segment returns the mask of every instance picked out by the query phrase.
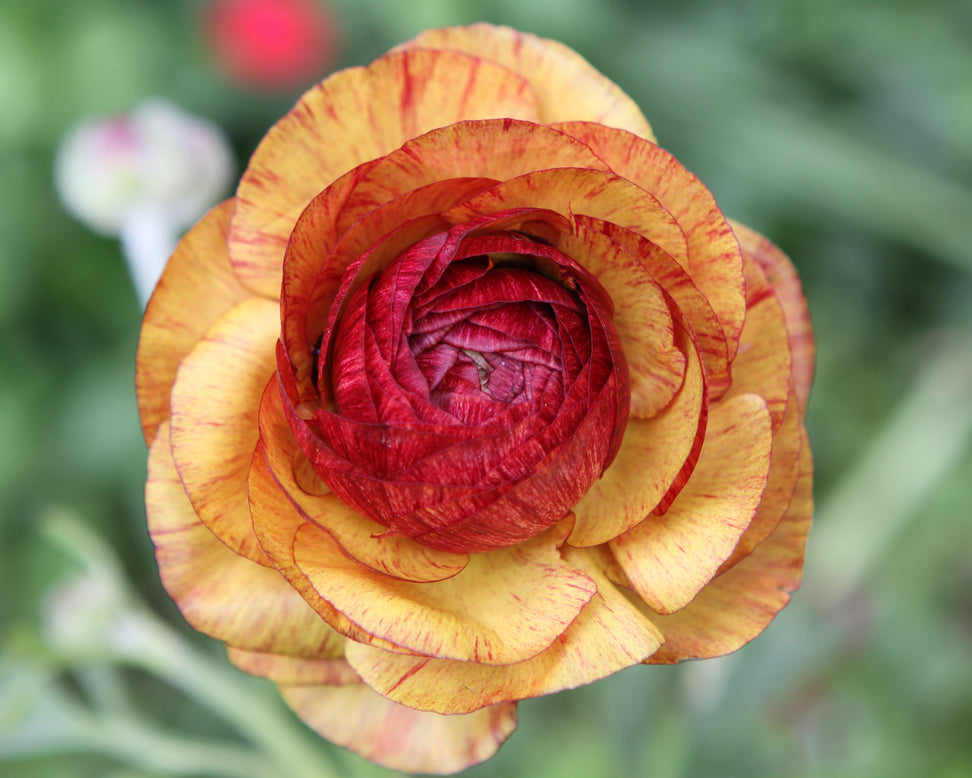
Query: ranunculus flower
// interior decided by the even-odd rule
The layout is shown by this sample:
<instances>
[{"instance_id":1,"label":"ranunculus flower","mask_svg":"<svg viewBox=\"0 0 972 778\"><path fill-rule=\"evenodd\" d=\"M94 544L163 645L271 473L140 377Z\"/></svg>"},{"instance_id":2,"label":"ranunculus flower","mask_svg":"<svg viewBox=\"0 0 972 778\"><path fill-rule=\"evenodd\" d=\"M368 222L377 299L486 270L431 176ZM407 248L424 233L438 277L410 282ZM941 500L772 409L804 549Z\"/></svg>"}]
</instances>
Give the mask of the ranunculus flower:
<instances>
[{"instance_id":1,"label":"ranunculus flower","mask_svg":"<svg viewBox=\"0 0 972 778\"><path fill-rule=\"evenodd\" d=\"M294 710L320 734L388 767L421 772L453 772L490 756L515 727L517 701L588 683L638 663L668 663L725 654L759 634L798 586L811 511L811 461L803 424L814 346L799 280L785 256L763 237L724 218L708 190L653 140L649 126L632 101L569 48L508 29L478 25L429 32L367 66L338 73L308 92L259 145L233 199L216 208L189 233L174 254L146 312L138 356L138 396L150 455L147 504L163 582L193 627L224 641L236 666L275 681Z\"/></svg>"}]
</instances>

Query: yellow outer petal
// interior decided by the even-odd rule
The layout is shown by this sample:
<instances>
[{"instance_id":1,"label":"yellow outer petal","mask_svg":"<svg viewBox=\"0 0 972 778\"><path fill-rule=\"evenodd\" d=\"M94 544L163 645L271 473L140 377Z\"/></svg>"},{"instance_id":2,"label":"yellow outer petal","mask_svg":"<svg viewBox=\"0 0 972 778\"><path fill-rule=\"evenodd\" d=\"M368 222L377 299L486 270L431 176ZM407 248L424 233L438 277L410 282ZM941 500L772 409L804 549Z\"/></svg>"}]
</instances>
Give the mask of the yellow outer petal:
<instances>
[{"instance_id":1,"label":"yellow outer petal","mask_svg":"<svg viewBox=\"0 0 972 778\"><path fill-rule=\"evenodd\" d=\"M783 311L761 267L748 255L744 255L747 304L746 320L740 338L739 350L732 366L732 387L723 397L729 398L746 393L756 393L763 397L770 412L775 432L782 422L790 393L790 381L791 363L786 325Z\"/></svg>"},{"instance_id":2,"label":"yellow outer petal","mask_svg":"<svg viewBox=\"0 0 972 778\"><path fill-rule=\"evenodd\" d=\"M243 650L306 657L332 656L343 649L343 637L329 628L281 576L278 572L236 555L222 543L201 523L186 495L171 457L167 422L163 423L150 449L146 499L149 527L163 584L188 621L195 629Z\"/></svg>"},{"instance_id":3,"label":"yellow outer petal","mask_svg":"<svg viewBox=\"0 0 972 778\"><path fill-rule=\"evenodd\" d=\"M387 154L407 141L432 129L468 119L499 118L537 119L534 95L526 80L499 65L457 52L416 50L388 54L366 67L339 71L303 95L295 107L272 128L254 153L238 187L237 208L230 230L230 254L237 273L247 286L268 295L276 295L280 289L282 263L287 240L300 212L319 192L355 166Z\"/></svg>"},{"instance_id":4,"label":"yellow outer petal","mask_svg":"<svg viewBox=\"0 0 972 778\"><path fill-rule=\"evenodd\" d=\"M457 575L444 581L416 584L393 579L367 569L347 558L325 532L307 523L296 533L293 557L318 594L363 631L408 650L430 656L492 664L507 664L535 657L557 639L596 593L594 580L563 561L558 551L567 529L559 525L518 546L472 555L469 564Z\"/></svg>"},{"instance_id":5,"label":"yellow outer petal","mask_svg":"<svg viewBox=\"0 0 972 778\"><path fill-rule=\"evenodd\" d=\"M390 701L362 683L337 687L321 686L280 687L284 699L309 726L324 737L383 767L414 773L448 774L457 772L490 758L516 728L516 706L512 704L499 705L462 716L447 716L414 710Z\"/></svg>"},{"instance_id":6,"label":"yellow outer petal","mask_svg":"<svg viewBox=\"0 0 972 778\"><path fill-rule=\"evenodd\" d=\"M183 237L169 261L146 308L139 340L136 371L136 388L144 435L147 443L151 443L159 423L169 418L170 393L180 362L224 312L251 294L236 278L229 263L226 244L226 234L235 203L229 199L213 209Z\"/></svg>"},{"instance_id":7,"label":"yellow outer petal","mask_svg":"<svg viewBox=\"0 0 972 778\"><path fill-rule=\"evenodd\" d=\"M683 607L713 578L720 566L730 555L755 514L767 482L771 454L772 436L769 414L763 399L756 395L743 395L711 406L705 440L697 466L687 483L663 517L652 516L628 532L611 541L609 545L638 594L657 612L670 613Z\"/></svg>"},{"instance_id":8,"label":"yellow outer petal","mask_svg":"<svg viewBox=\"0 0 972 778\"><path fill-rule=\"evenodd\" d=\"M685 269L675 259L645 237L611 223L583 216L575 216L576 223L603 234L638 258L647 270L677 305L687 324L691 327L699 344L706 369L707 381L711 395L720 396L731 383L728 351L723 327L711 305Z\"/></svg>"},{"instance_id":9,"label":"yellow outer petal","mask_svg":"<svg viewBox=\"0 0 972 778\"><path fill-rule=\"evenodd\" d=\"M782 424L774 432L771 462L768 482L753 520L742 536L733 553L720 568L720 572L730 567L749 554L773 532L787 511L796 489L800 473L800 462L804 433L798 404L792 394Z\"/></svg>"},{"instance_id":10,"label":"yellow outer petal","mask_svg":"<svg viewBox=\"0 0 972 778\"><path fill-rule=\"evenodd\" d=\"M555 246L574 259L595 276L609 294L614 305L613 323L622 343L630 377L631 415L636 418L650 418L667 406L683 383L686 367L686 356L675 344L675 329L666 296L639 259L606 236L575 222L571 231L558 234L553 240Z\"/></svg>"},{"instance_id":11,"label":"yellow outer petal","mask_svg":"<svg viewBox=\"0 0 972 778\"><path fill-rule=\"evenodd\" d=\"M345 504L334 494L311 494L302 489L295 477L295 465L306 460L295 441L282 409L277 383L271 380L264 394L260 415L261 438L266 459L278 483L305 517L329 533L349 556L373 570L399 579L418 582L438 581L454 576L468 564L469 555L447 553L426 547L407 537L390 535L385 528Z\"/></svg>"},{"instance_id":12,"label":"yellow outer petal","mask_svg":"<svg viewBox=\"0 0 972 778\"><path fill-rule=\"evenodd\" d=\"M266 299L251 298L237 305L221 318L182 362L172 393L171 444L176 465L194 508L208 528L234 551L262 564L270 565L253 532L246 492L250 463L258 437L258 412L263 389L276 366L274 345L279 333L279 306Z\"/></svg>"},{"instance_id":13,"label":"yellow outer petal","mask_svg":"<svg viewBox=\"0 0 972 778\"><path fill-rule=\"evenodd\" d=\"M649 516L670 491L695 463L692 455L697 454L706 423L706 390L700 355L684 331L678 330L679 345L687 355L686 373L682 386L669 406L650 419L630 418L618 455L602 476L574 508L577 522L568 542L574 546L592 546L607 542L645 520L654 521Z\"/></svg>"},{"instance_id":14,"label":"yellow outer petal","mask_svg":"<svg viewBox=\"0 0 972 778\"><path fill-rule=\"evenodd\" d=\"M347 206L352 218L417 188L453 178L484 178L501 181L531 172L556 168L582 168L607 171L608 167L587 145L566 133L531 122L503 118L462 122L433 130L409 141L371 166L357 187Z\"/></svg>"},{"instance_id":15,"label":"yellow outer petal","mask_svg":"<svg viewBox=\"0 0 972 778\"><path fill-rule=\"evenodd\" d=\"M348 660L369 686L393 700L413 708L446 714L467 713L493 704L544 695L590 683L643 661L661 646L661 634L606 578L584 551L570 550L569 559L597 582L598 592L564 633L551 647L531 659L511 665L495 666L395 654L372 647L349 642L346 649Z\"/></svg>"},{"instance_id":16,"label":"yellow outer petal","mask_svg":"<svg viewBox=\"0 0 972 778\"><path fill-rule=\"evenodd\" d=\"M248 490L254 530L265 552L279 572L319 617L342 635L361 642L373 642L391 650L397 650L394 645L371 635L352 623L316 592L311 583L295 563L293 550L294 538L299 528L307 524L275 479L267 463L262 444L255 451L251 465ZM325 541L332 546L338 555L342 554L335 542L325 535Z\"/></svg>"},{"instance_id":17,"label":"yellow outer petal","mask_svg":"<svg viewBox=\"0 0 972 778\"><path fill-rule=\"evenodd\" d=\"M649 140L653 140L651 128L638 107L620 88L601 74L577 53L559 42L541 38L509 28L480 23L465 27L454 27L426 31L400 48L424 47L435 49L445 48L461 51L495 61L529 80L537 95L539 120L545 124L574 120L595 122L628 130Z\"/></svg>"},{"instance_id":18,"label":"yellow outer petal","mask_svg":"<svg viewBox=\"0 0 972 778\"><path fill-rule=\"evenodd\" d=\"M557 126L588 144L616 173L652 193L665 208L669 210L684 231L688 245L688 261L684 266L717 313L725 332L730 359L734 356L745 316L745 289L741 273L742 267L739 242L708 189L671 154L652 143L645 142L628 134L590 123L570 123Z\"/></svg>"},{"instance_id":19,"label":"yellow outer petal","mask_svg":"<svg viewBox=\"0 0 972 778\"><path fill-rule=\"evenodd\" d=\"M334 657L311 659L261 652L251 652L227 646L227 657L236 667L250 674L267 678L277 684L296 685L326 685L337 686L356 683L360 683L360 678L344 658L339 647Z\"/></svg>"},{"instance_id":20,"label":"yellow outer petal","mask_svg":"<svg viewBox=\"0 0 972 778\"><path fill-rule=\"evenodd\" d=\"M746 558L714 579L687 607L671 615L652 617L665 636L666 644L648 661L652 663L673 663L687 659L715 657L732 652L759 634L785 605L801 581L805 548L813 511L812 488L812 465L809 447L804 442L799 485L786 515L774 532Z\"/></svg>"},{"instance_id":21,"label":"yellow outer petal","mask_svg":"<svg viewBox=\"0 0 972 778\"><path fill-rule=\"evenodd\" d=\"M770 241L755 231L733 220L732 226L744 252L753 258L764 271L784 312L790 343L793 385L801 411L805 411L814 372L815 344L808 307L797 272L786 255Z\"/></svg>"}]
</instances>

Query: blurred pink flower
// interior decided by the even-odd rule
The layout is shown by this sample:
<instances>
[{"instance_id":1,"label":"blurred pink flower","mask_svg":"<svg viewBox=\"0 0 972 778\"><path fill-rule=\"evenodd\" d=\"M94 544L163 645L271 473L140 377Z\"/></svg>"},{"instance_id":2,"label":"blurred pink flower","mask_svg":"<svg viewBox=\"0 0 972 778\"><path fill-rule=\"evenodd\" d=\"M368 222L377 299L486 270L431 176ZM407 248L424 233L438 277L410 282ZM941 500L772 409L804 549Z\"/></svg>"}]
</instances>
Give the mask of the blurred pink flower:
<instances>
[{"instance_id":1,"label":"blurred pink flower","mask_svg":"<svg viewBox=\"0 0 972 778\"><path fill-rule=\"evenodd\" d=\"M135 285L143 302L148 298L166 260L182 232L225 195L236 165L227 138L219 127L163 100L150 98L126 114L84 121L64 135L55 158L55 185L65 209L94 232L121 239Z\"/></svg>"}]
</instances>

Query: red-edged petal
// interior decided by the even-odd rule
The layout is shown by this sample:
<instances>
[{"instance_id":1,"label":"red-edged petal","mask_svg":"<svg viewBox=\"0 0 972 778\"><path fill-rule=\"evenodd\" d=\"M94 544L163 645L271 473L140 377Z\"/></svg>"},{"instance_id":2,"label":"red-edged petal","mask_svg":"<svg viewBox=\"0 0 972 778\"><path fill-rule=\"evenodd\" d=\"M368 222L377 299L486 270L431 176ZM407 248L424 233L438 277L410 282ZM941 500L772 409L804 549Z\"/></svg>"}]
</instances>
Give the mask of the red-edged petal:
<instances>
[{"instance_id":1,"label":"red-edged petal","mask_svg":"<svg viewBox=\"0 0 972 778\"><path fill-rule=\"evenodd\" d=\"M298 468L307 461L297 445L282 409L278 387L272 381L265 390L260 415L261 438L265 456L277 482L305 518L328 532L349 556L374 571L403 580L418 582L438 581L456 575L468 563L469 555L451 554L420 545L410 538L387 533L385 528L343 503L333 494L307 492L298 482ZM313 491L328 490L311 469L307 477L319 484Z\"/></svg>"},{"instance_id":2,"label":"red-edged petal","mask_svg":"<svg viewBox=\"0 0 972 778\"><path fill-rule=\"evenodd\" d=\"M688 261L684 266L715 310L724 328L730 359L734 355L745 316L745 290L742 278L740 249L735 235L708 189L671 154L658 146L628 133L592 123L573 122L556 126L589 144L616 173L652 193L664 207L670 211L684 231L688 246ZM641 233L651 238L651 233Z\"/></svg>"},{"instance_id":3,"label":"red-edged petal","mask_svg":"<svg viewBox=\"0 0 972 778\"><path fill-rule=\"evenodd\" d=\"M815 344L807 303L799 277L788 257L770 241L755 231L737 222L732 222L732 226L744 252L757 262L765 273L783 310L789 337L792 368L792 381L801 412L805 411L814 372Z\"/></svg>"},{"instance_id":4,"label":"red-edged petal","mask_svg":"<svg viewBox=\"0 0 972 778\"><path fill-rule=\"evenodd\" d=\"M576 525L568 541L572 546L592 546L607 542L645 520L654 509L665 506L683 485L694 467L705 434L707 399L705 380L698 347L680 323L676 322L676 342L687 358L685 377L682 386L669 405L650 419L630 418L619 452L610 466L575 507Z\"/></svg>"}]
</instances>

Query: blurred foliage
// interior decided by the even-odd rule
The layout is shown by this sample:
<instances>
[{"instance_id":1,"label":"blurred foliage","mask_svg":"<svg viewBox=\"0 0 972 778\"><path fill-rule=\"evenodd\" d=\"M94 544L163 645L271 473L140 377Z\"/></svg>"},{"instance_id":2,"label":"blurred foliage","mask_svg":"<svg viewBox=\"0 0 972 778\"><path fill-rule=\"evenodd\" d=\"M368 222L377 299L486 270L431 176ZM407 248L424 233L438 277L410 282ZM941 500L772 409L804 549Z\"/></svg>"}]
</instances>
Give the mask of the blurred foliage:
<instances>
[{"instance_id":1,"label":"blurred foliage","mask_svg":"<svg viewBox=\"0 0 972 778\"><path fill-rule=\"evenodd\" d=\"M659 140L710 186L726 213L768 234L790 254L803 276L818 334L819 368L809 414L821 513L808 555L808 583L763 637L730 658L670 668L635 668L592 687L522 704L520 729L492 762L469 770L469 776L862 776L972 776L972 490L969 428L972 303L972 5L962 0L531 0L332 0L341 28L340 66L364 63L426 27L488 19L559 39L578 50L635 98L654 125ZM159 585L143 519L144 452L133 398L133 363L140 313L117 243L92 235L62 212L51 186L52 155L59 138L80 119L129 109L147 95L162 96L225 127L242 161L298 94L251 94L220 79L207 54L198 22L202 1L104 0L9 0L0 6L0 509L0 610L4 667L43 654L37 618L47 593L72 566L37 530L50 505L68 506L105 538L140 595L202 652L218 659L218 647L187 629ZM90 695L74 669L66 686L49 686L63 669L39 664L29 672L0 672L0 744L25 706L38 704L62 730ZM61 747L0 764L0 776L148 776L172 774L171 766L138 764L61 740ZM213 714L137 669L123 676L137 710L177 732L233 738ZM388 773L330 748L349 775L382 776ZM930 372L942 395L920 393Z\"/></svg>"}]
</instances>

